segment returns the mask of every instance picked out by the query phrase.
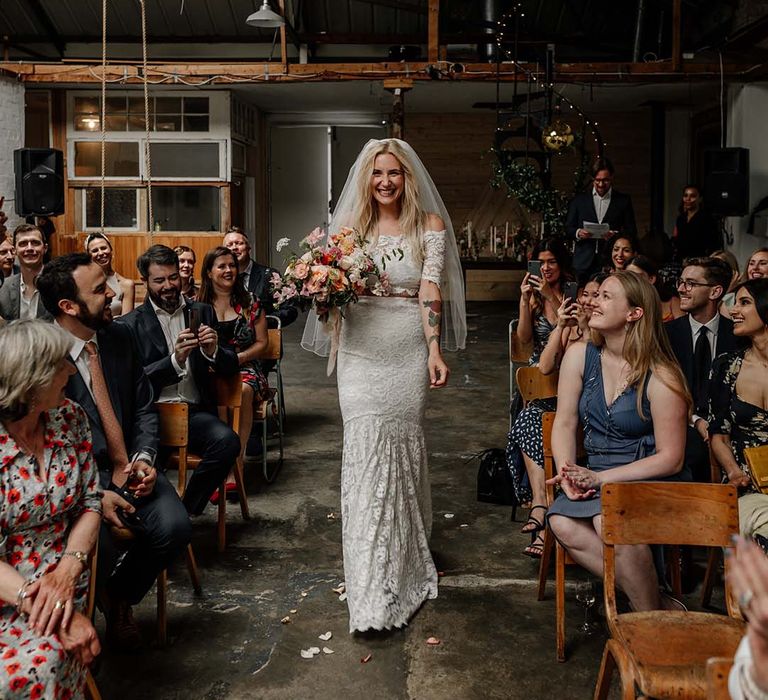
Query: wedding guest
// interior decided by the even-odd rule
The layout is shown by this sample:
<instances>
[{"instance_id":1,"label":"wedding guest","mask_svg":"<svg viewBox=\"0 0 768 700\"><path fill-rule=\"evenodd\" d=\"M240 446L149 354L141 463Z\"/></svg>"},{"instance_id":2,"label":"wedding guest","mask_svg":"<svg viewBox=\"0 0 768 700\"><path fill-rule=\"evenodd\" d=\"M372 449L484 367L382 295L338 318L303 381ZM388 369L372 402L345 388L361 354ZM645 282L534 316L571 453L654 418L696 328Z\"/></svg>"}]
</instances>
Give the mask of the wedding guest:
<instances>
[{"instance_id":1,"label":"wedding guest","mask_svg":"<svg viewBox=\"0 0 768 700\"><path fill-rule=\"evenodd\" d=\"M741 607L741 611L747 621L747 631L737 650L729 677L729 696L731 700L765 700L768 696L768 559L758 547L747 540L739 540L736 544L734 555L729 560L728 582Z\"/></svg>"},{"instance_id":2,"label":"wedding guest","mask_svg":"<svg viewBox=\"0 0 768 700\"><path fill-rule=\"evenodd\" d=\"M660 296L662 307L662 322L668 322L685 314L680 308L680 303L675 284L660 275L658 269L651 259L643 255L635 255L627 264L626 269L647 279L656 289Z\"/></svg>"},{"instance_id":3,"label":"wedding guest","mask_svg":"<svg viewBox=\"0 0 768 700\"><path fill-rule=\"evenodd\" d=\"M765 277L768 276L768 248L764 247L756 250L751 254L742 277L742 281Z\"/></svg>"},{"instance_id":4,"label":"wedding guest","mask_svg":"<svg viewBox=\"0 0 768 700\"><path fill-rule=\"evenodd\" d=\"M275 310L270 281L271 275L278 272L272 268L258 263L250 257L251 247L246 235L239 227L231 227L224 237L222 245L234 253L238 262L239 274L243 279L244 285L254 298L259 300L262 308L267 315L275 315L280 318L282 327L287 326L295 321L298 316L298 308L289 304L283 304L279 309Z\"/></svg>"},{"instance_id":5,"label":"wedding guest","mask_svg":"<svg viewBox=\"0 0 768 700\"><path fill-rule=\"evenodd\" d=\"M103 268L86 253L74 253L56 258L47 264L38 280L42 301L53 316L57 325L67 332L71 345L69 356L77 371L67 381L66 395L86 411L93 438L92 453L98 467L100 484L103 489L103 520L99 542L99 597L106 619L108 640L111 646L126 651L135 651L144 645L131 609L145 597L160 572L168 567L186 547L191 537L191 527L188 515L174 487L162 472L155 469L153 456L157 453L159 427L151 389L129 329L112 321L111 301L114 293L109 285ZM133 529L137 536L126 544L116 544L111 526Z\"/></svg>"},{"instance_id":6,"label":"wedding guest","mask_svg":"<svg viewBox=\"0 0 768 700\"><path fill-rule=\"evenodd\" d=\"M100 651L98 637L89 618L84 614L89 580L88 560L98 532L101 508L96 469L90 450L91 437L84 411L64 397L64 388L74 369L66 357L71 343L62 329L35 319L9 323L0 330L0 440L0 522L2 526L0 573L0 599L6 602L0 609L0 647L4 661L0 681L1 698L43 698L82 697L85 681L85 668Z\"/></svg>"},{"instance_id":7,"label":"wedding guest","mask_svg":"<svg viewBox=\"0 0 768 700\"><path fill-rule=\"evenodd\" d=\"M677 260L684 263L687 258L707 256L722 247L722 235L717 222L702 206L701 192L695 184L687 184L684 188L678 216L676 220L672 236Z\"/></svg>"},{"instance_id":8,"label":"wedding guest","mask_svg":"<svg viewBox=\"0 0 768 700\"><path fill-rule=\"evenodd\" d=\"M768 495L757 491L752 483L744 454L744 448L768 444L768 335L768 279L756 278L740 284L735 290L736 301L731 311L734 336L748 340L748 348L720 356L714 363L710 383L709 421L708 426L713 456L727 476L729 482L740 488L742 494L739 498L739 521L743 536L768 538Z\"/></svg>"},{"instance_id":9,"label":"wedding guest","mask_svg":"<svg viewBox=\"0 0 768 700\"><path fill-rule=\"evenodd\" d=\"M607 266L609 272L613 272L625 269L628 262L635 256L637 248L635 242L631 237L624 235L619 235L613 239L610 255L610 260Z\"/></svg>"},{"instance_id":10,"label":"wedding guest","mask_svg":"<svg viewBox=\"0 0 768 700\"><path fill-rule=\"evenodd\" d=\"M43 266L43 262L47 247L43 234L37 227L29 224L21 224L13 232L13 246L19 261L20 272L7 278L0 289L0 316L6 320L41 318L45 320L52 319L40 301L35 281Z\"/></svg>"},{"instance_id":11,"label":"wedding guest","mask_svg":"<svg viewBox=\"0 0 768 700\"><path fill-rule=\"evenodd\" d=\"M252 427L254 402L264 400L272 396L266 376L259 366L258 358L266 349L269 343L266 317L257 298L253 299L244 286L242 278L238 274L238 264L235 255L227 248L220 246L208 252L203 261L200 290L198 300L213 307L216 315L215 329L218 335L219 345L236 353L243 384L240 423L241 457L245 455L245 450ZM226 489L231 492L235 490L234 476L230 474Z\"/></svg>"},{"instance_id":12,"label":"wedding guest","mask_svg":"<svg viewBox=\"0 0 768 700\"><path fill-rule=\"evenodd\" d=\"M541 261L541 277L527 273L522 281L518 323L516 333L521 343L526 344L533 341L533 350L530 365L538 364L539 357L546 344L549 337L557 322L557 311L563 301L563 286L565 281L571 279L571 259L562 242L555 237L541 242L533 251L531 259Z\"/></svg>"},{"instance_id":13,"label":"wedding guest","mask_svg":"<svg viewBox=\"0 0 768 700\"><path fill-rule=\"evenodd\" d=\"M194 268L196 264L196 256L194 250L188 246L184 245L180 245L173 248L179 259L179 272L181 280L181 289L182 293L188 300L193 301L197 299L198 288L195 282L194 275Z\"/></svg>"},{"instance_id":14,"label":"wedding guest","mask_svg":"<svg viewBox=\"0 0 768 700\"><path fill-rule=\"evenodd\" d=\"M707 483L711 480L711 473L708 444L709 438L707 423L710 379L710 372L714 358L723 353L733 351L738 347L733 331L733 323L718 313L719 304L731 277L731 269L724 261L709 257L689 259L678 282L678 289L682 309L686 315L663 325L674 355L685 377L693 398L693 411L688 425L685 447L685 466L695 481Z\"/></svg>"},{"instance_id":15,"label":"wedding guest","mask_svg":"<svg viewBox=\"0 0 768 700\"><path fill-rule=\"evenodd\" d=\"M133 310L135 303L135 286L133 280L118 274L113 268L113 249L110 241L104 233L91 233L85 239L85 250L98 265L104 270L108 285L113 293L111 305L112 316L116 318Z\"/></svg>"},{"instance_id":16,"label":"wedding guest","mask_svg":"<svg viewBox=\"0 0 768 700\"><path fill-rule=\"evenodd\" d=\"M543 552L543 534L546 511L546 499L543 448L542 413L557 410L557 398L553 397L546 399L534 399L518 415L509 434L506 450L507 463L513 477L514 486L520 502L532 502L528 517L520 532L531 534L531 544L525 548L523 553L534 558L540 557ZM589 335L588 322L599 294L600 283L607 277L607 273L596 273L581 291L576 306L566 299L558 310L558 323L550 335L547 345L542 353L539 370L546 375L558 370L564 351L574 343L585 342ZM523 486L523 477L527 474L530 491ZM538 518L538 510L543 511Z\"/></svg>"},{"instance_id":17,"label":"wedding guest","mask_svg":"<svg viewBox=\"0 0 768 700\"><path fill-rule=\"evenodd\" d=\"M3 280L8 278L16 272L15 267L15 249L14 251L12 236L5 232L0 235L0 286L2 286Z\"/></svg>"},{"instance_id":18,"label":"wedding guest","mask_svg":"<svg viewBox=\"0 0 768 700\"><path fill-rule=\"evenodd\" d=\"M591 169L592 181L592 192L583 192L576 195L571 202L567 214L565 227L568 238L575 240L573 263L575 273L580 281L599 270L608 241L618 233L635 236L637 232L631 199L628 195L613 189L614 167L608 158L601 157L594 162ZM590 223L608 224L610 230L605 240L595 239L585 226Z\"/></svg>"},{"instance_id":19,"label":"wedding guest","mask_svg":"<svg viewBox=\"0 0 768 700\"><path fill-rule=\"evenodd\" d=\"M593 573L602 576L602 551L600 501L602 483L677 478L683 463L685 427L690 400L685 381L673 357L661 325L661 309L657 293L647 281L634 274L620 270L601 283L600 294L589 322L593 342L573 344L562 361L558 391L558 408L553 429L552 448L558 475L551 481L562 489L550 509L547 518L553 532L576 562ZM616 577L618 586L628 595L633 609L637 612L671 606L671 601L662 600L652 554L648 545L617 547ZM576 434L580 419L583 425L587 467L576 465Z\"/></svg>"},{"instance_id":20,"label":"wedding guest","mask_svg":"<svg viewBox=\"0 0 768 700\"><path fill-rule=\"evenodd\" d=\"M735 297L734 290L739 283L741 278L739 264L735 255L729 251L725 250L718 250L711 254L711 257L720 259L728 263L732 270L732 275L731 282L726 293L723 297L719 309L720 313L730 319L730 311L735 301Z\"/></svg>"},{"instance_id":21,"label":"wedding guest","mask_svg":"<svg viewBox=\"0 0 768 700\"><path fill-rule=\"evenodd\" d=\"M216 374L231 375L238 371L237 356L229 349L218 346L215 313L209 305L196 302L187 302L181 294L178 258L172 249L162 245L153 245L136 260L139 273L147 288L147 297L144 303L117 321L130 327L146 373L152 385L156 400L160 402L186 402L189 406L189 450L201 456L201 463L193 470L182 501L191 515L200 515L212 494L225 479L240 452L240 442L236 434L218 418L213 382Z\"/></svg>"}]
</instances>

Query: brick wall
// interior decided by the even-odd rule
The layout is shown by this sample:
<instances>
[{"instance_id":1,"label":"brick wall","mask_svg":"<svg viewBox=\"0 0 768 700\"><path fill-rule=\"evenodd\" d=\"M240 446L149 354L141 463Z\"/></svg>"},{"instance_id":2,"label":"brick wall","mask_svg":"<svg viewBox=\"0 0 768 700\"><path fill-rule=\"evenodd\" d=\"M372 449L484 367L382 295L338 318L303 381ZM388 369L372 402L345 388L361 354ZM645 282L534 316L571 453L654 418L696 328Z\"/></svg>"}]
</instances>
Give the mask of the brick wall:
<instances>
[{"instance_id":1,"label":"brick wall","mask_svg":"<svg viewBox=\"0 0 768 700\"><path fill-rule=\"evenodd\" d=\"M489 185L491 174L492 155L488 152L492 144L496 118L493 112L484 111L477 114L406 114L405 137L421 157L437 185L456 228L463 223L481 200ZM616 168L616 188L632 196L639 233L644 234L650 222L650 196L648 187L650 170L650 115L648 110L642 108L632 112L609 112L602 114L590 110L590 115L597 120L604 140L607 144L606 153ZM565 189L570 188L575 160L564 157L554 163L555 184Z\"/></svg>"},{"instance_id":2,"label":"brick wall","mask_svg":"<svg viewBox=\"0 0 768 700\"><path fill-rule=\"evenodd\" d=\"M13 151L24 146L24 85L14 80L0 76L0 165L0 197L5 196L4 211L8 217L7 227L10 231L18 224L24 222L14 213L14 182Z\"/></svg>"}]
</instances>

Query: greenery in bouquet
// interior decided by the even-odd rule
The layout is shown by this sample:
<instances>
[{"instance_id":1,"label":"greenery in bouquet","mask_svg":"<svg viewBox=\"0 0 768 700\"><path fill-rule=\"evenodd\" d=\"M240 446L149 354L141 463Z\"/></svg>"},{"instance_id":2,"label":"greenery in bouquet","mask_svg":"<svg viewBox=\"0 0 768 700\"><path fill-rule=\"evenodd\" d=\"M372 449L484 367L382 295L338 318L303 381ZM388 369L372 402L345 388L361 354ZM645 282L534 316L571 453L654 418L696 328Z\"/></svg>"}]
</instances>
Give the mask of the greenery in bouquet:
<instances>
[{"instance_id":1,"label":"greenery in bouquet","mask_svg":"<svg viewBox=\"0 0 768 700\"><path fill-rule=\"evenodd\" d=\"M301 253L292 252L287 258L287 264L284 274L274 273L271 282L276 306L290 304L297 305L303 310L313 308L323 322L327 321L332 310L337 308L342 317L345 305L356 302L361 294L372 294L378 296L388 296L390 289L388 274L380 269L366 249L367 240L355 229L342 227L338 233L330 235L325 243L325 234L319 227L314 230L299 243ZM290 243L289 239L283 238L276 244L279 252Z\"/></svg>"}]
</instances>

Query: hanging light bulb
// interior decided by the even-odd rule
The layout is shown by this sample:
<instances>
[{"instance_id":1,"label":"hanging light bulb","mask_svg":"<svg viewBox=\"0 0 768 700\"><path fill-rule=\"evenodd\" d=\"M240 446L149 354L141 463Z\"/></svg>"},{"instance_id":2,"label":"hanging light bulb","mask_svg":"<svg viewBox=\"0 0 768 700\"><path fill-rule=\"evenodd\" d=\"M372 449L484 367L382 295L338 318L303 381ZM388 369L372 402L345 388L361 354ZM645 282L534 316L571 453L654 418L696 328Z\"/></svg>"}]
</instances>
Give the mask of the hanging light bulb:
<instances>
[{"instance_id":1,"label":"hanging light bulb","mask_svg":"<svg viewBox=\"0 0 768 700\"><path fill-rule=\"evenodd\" d=\"M269 0L263 0L263 4L258 11L253 13L246 19L246 23L250 26L262 28L279 28L285 25L285 19L273 11L270 6Z\"/></svg>"}]
</instances>

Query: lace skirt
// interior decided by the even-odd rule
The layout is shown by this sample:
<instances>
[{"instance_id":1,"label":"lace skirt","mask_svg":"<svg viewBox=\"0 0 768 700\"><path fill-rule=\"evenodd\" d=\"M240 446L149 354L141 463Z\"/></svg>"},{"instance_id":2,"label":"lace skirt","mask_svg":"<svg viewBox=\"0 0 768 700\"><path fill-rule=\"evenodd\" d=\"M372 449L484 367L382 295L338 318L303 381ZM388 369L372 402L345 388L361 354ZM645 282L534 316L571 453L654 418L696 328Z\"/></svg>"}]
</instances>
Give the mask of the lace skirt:
<instances>
[{"instance_id":1,"label":"lace skirt","mask_svg":"<svg viewBox=\"0 0 768 700\"><path fill-rule=\"evenodd\" d=\"M428 388L427 351L417 298L364 298L345 312L337 364L339 397L344 426L341 488L344 566L351 630L382 629L403 626L426 599L437 597L437 574L428 545L431 528L431 503L426 450L422 425Z\"/></svg>"}]
</instances>

